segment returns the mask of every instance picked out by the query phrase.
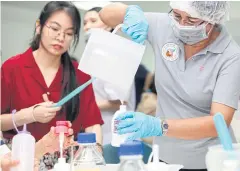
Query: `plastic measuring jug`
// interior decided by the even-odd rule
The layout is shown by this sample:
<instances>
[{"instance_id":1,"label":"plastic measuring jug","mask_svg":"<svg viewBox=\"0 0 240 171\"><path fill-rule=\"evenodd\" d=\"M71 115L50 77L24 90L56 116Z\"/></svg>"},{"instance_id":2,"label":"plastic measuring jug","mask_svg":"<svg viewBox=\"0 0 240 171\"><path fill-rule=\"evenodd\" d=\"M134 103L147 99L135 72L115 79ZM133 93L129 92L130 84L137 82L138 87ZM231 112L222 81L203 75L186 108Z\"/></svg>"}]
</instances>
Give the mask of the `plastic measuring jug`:
<instances>
[{"instance_id":1,"label":"plastic measuring jug","mask_svg":"<svg viewBox=\"0 0 240 171\"><path fill-rule=\"evenodd\" d=\"M136 72L144 54L145 48L146 46L137 43L115 34L122 25L122 23L116 27L112 33L102 29L93 29L91 35L85 48L81 59L79 65L78 69L92 76L103 80L112 84L119 90L120 94L120 99L126 99L131 88Z\"/></svg>"}]
</instances>

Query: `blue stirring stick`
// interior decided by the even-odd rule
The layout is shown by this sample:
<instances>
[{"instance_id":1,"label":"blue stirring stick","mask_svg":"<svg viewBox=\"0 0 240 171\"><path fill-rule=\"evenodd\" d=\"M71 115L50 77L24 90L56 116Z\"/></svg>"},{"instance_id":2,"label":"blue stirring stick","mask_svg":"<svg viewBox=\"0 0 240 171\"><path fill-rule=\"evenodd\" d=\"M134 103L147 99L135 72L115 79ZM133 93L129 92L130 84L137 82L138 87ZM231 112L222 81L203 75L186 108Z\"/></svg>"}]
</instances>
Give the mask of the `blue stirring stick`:
<instances>
[{"instance_id":1,"label":"blue stirring stick","mask_svg":"<svg viewBox=\"0 0 240 171\"><path fill-rule=\"evenodd\" d=\"M214 118L214 123L219 137L220 141L223 146L224 150L229 151L233 151L232 141L231 136L228 129L227 125L222 114L221 113L217 113L216 115L215 113L213 120Z\"/></svg>"},{"instance_id":2,"label":"blue stirring stick","mask_svg":"<svg viewBox=\"0 0 240 171\"><path fill-rule=\"evenodd\" d=\"M78 94L83 90L89 85L92 83L95 78L91 78L91 79L80 86L74 90L58 102L52 105L54 106L51 107L58 107L63 105L72 98L76 95Z\"/></svg>"}]
</instances>

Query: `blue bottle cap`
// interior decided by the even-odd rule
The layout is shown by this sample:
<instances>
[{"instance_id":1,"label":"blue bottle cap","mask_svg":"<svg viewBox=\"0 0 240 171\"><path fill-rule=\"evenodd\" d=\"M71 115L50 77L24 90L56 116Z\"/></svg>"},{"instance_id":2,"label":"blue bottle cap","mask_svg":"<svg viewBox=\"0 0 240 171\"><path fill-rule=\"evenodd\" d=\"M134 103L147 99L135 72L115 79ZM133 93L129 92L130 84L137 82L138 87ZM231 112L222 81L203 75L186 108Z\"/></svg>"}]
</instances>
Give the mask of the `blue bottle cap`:
<instances>
[{"instance_id":1,"label":"blue bottle cap","mask_svg":"<svg viewBox=\"0 0 240 171\"><path fill-rule=\"evenodd\" d=\"M119 156L134 155L143 155L143 145L141 141L131 141L127 142L123 144L120 145L119 154Z\"/></svg>"},{"instance_id":2,"label":"blue bottle cap","mask_svg":"<svg viewBox=\"0 0 240 171\"><path fill-rule=\"evenodd\" d=\"M78 136L78 143L96 143L96 137L95 133L79 133Z\"/></svg>"}]
</instances>

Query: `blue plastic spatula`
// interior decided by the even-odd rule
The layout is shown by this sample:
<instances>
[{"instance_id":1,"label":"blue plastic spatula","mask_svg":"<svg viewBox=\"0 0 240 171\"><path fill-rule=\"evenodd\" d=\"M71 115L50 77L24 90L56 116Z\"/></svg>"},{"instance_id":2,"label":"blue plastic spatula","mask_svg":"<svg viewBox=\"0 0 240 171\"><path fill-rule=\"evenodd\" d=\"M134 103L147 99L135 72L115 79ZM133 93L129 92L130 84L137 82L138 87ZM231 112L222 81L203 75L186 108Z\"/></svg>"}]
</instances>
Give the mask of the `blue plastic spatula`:
<instances>
[{"instance_id":1,"label":"blue plastic spatula","mask_svg":"<svg viewBox=\"0 0 240 171\"><path fill-rule=\"evenodd\" d=\"M214 122L218 135L219 138L221 143L223 146L224 150L231 151L233 150L231 135L230 134L226 123L222 114L220 113L216 113L214 116Z\"/></svg>"},{"instance_id":2,"label":"blue plastic spatula","mask_svg":"<svg viewBox=\"0 0 240 171\"><path fill-rule=\"evenodd\" d=\"M74 96L78 94L82 91L89 85L92 83L95 78L91 78L91 79L80 86L74 90L58 102L54 104L53 103L53 107L58 107L63 105L68 101L74 97Z\"/></svg>"}]
</instances>

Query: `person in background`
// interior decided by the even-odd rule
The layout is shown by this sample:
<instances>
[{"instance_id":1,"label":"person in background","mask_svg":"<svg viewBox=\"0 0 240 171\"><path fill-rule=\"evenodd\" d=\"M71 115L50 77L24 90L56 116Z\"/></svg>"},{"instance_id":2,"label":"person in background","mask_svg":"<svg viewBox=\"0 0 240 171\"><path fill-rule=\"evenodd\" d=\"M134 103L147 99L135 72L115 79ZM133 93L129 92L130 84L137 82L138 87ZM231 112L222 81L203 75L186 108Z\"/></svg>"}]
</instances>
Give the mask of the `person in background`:
<instances>
[{"instance_id":1,"label":"person in background","mask_svg":"<svg viewBox=\"0 0 240 171\"><path fill-rule=\"evenodd\" d=\"M136 74L134 78L135 85L136 105L136 109L138 105L139 104L141 99L142 93L147 91L151 83L153 75L150 71L149 72L143 64L140 64L137 70Z\"/></svg>"},{"instance_id":2,"label":"person in background","mask_svg":"<svg viewBox=\"0 0 240 171\"><path fill-rule=\"evenodd\" d=\"M28 124L28 129L38 142L58 120L67 120L71 122L76 138L77 132L91 132L96 133L97 144L101 149L102 139L102 133L101 126L103 122L101 115L96 103L92 86L90 85L84 89L81 93L62 106L58 107L51 106L71 92L80 85L92 78L80 70L79 71L77 62L72 61L68 52L69 48L74 48L78 45L81 23L80 14L77 8L71 2L61 1L51 1L46 4L42 10L36 24L34 36L29 48L24 53L18 54L10 58L2 65L1 70L1 127L6 144L11 145L12 138L16 133L13 129L12 115L11 113L15 108L17 111L14 116L15 122L18 127L22 127L24 124ZM59 151L53 155L47 154L43 156L41 164L44 164L47 169L51 169L59 156ZM68 160L70 153L67 149L64 154Z\"/></svg>"},{"instance_id":3,"label":"person in background","mask_svg":"<svg viewBox=\"0 0 240 171\"><path fill-rule=\"evenodd\" d=\"M102 80L98 79L96 79L93 83L94 94L95 94L97 104L100 110L105 124L102 127L104 133L103 140L103 145L109 144L111 141L111 124L112 118L114 114L119 108L121 104L119 97L118 90L115 88L110 84ZM84 27L85 37L86 43L91 34L91 29L96 28L105 29L103 30L109 31L113 31L113 28L106 25L102 22L99 16L99 11L103 8L99 7L95 7L87 11L84 16ZM132 86L132 90L130 91L129 98L124 100L126 105L127 105L127 109L131 111L135 111L135 97L134 92L135 94L134 86Z\"/></svg>"},{"instance_id":4,"label":"person in background","mask_svg":"<svg viewBox=\"0 0 240 171\"><path fill-rule=\"evenodd\" d=\"M113 3L104 7L100 13L101 20L106 24L113 27L123 22L122 31L129 36L134 41L138 43L143 43L146 39L151 44L156 57L155 68L155 84L158 98L157 103L156 117L151 116L140 112L129 112L122 114L116 119L119 123L116 128L119 134L131 133L129 140L154 136L154 144L159 144L159 156L161 161L171 164L181 164L185 167L180 171L207 171L205 161L205 157L209 146L215 145L220 143L217 137L217 133L214 122L214 115L219 112L223 115L226 123L227 124L234 143L236 142L232 129L230 125L235 111L238 107L238 100L240 96L240 47L232 38L229 34L224 24L229 15L229 4L225 1L170 1L170 7L173 9L168 13L144 13L142 9L136 5L127 5L120 3Z\"/></svg>"},{"instance_id":5,"label":"person in background","mask_svg":"<svg viewBox=\"0 0 240 171\"><path fill-rule=\"evenodd\" d=\"M42 156L47 153L54 153L54 152L59 150L59 139L58 135L55 134L55 127L51 127L50 132L48 133L36 143L35 148L35 155L34 162L35 160L34 167L34 171L39 171L39 162ZM18 165L20 161L16 160L12 160L11 157L11 153L9 153L0 158L0 159L2 171L10 171L11 168ZM73 145L76 145L77 143L73 141L73 136L72 138L73 133L73 129L71 127L72 125L69 121L68 123L68 128L69 126L68 133L68 137L67 135L64 139L64 149L65 149Z\"/></svg>"}]
</instances>

